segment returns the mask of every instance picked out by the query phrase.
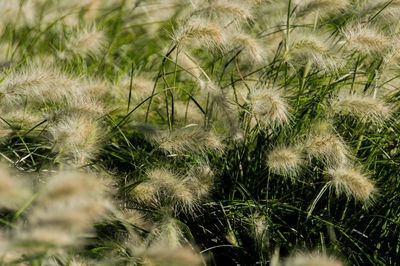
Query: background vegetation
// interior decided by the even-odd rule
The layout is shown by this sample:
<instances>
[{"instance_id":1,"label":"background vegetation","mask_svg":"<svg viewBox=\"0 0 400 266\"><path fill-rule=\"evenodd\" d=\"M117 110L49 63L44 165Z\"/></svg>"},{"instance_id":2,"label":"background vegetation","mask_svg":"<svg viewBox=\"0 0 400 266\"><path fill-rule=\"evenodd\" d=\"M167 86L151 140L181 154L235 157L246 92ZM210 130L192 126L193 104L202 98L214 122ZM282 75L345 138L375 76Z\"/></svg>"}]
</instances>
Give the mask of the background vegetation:
<instances>
[{"instance_id":1,"label":"background vegetation","mask_svg":"<svg viewBox=\"0 0 400 266\"><path fill-rule=\"evenodd\" d=\"M21 0L16 1L0 0L0 156L3 163L0 169L0 260L3 265L340 265L396 265L400 259L399 144L399 117L400 1L394 0L177 0Z\"/></svg>"}]
</instances>

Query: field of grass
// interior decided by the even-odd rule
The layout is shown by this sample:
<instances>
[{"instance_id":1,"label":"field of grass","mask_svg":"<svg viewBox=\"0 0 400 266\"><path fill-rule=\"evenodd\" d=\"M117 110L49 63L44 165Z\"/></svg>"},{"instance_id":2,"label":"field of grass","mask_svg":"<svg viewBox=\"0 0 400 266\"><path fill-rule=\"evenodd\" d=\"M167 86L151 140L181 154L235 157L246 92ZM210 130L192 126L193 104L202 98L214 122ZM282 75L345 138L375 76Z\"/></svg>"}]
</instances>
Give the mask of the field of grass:
<instances>
[{"instance_id":1,"label":"field of grass","mask_svg":"<svg viewBox=\"0 0 400 266\"><path fill-rule=\"evenodd\" d=\"M309 265L400 265L400 111L400 0L0 0L0 265L270 265L274 266Z\"/></svg>"}]
</instances>

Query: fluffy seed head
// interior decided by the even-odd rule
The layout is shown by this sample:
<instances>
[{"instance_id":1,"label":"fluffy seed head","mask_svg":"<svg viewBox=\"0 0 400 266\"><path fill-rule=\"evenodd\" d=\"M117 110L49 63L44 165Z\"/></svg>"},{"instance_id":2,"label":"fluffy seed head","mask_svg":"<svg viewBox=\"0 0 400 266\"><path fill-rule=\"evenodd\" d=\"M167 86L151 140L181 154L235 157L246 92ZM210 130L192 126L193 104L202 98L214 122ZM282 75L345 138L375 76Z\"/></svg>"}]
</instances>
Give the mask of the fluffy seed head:
<instances>
[{"instance_id":1,"label":"fluffy seed head","mask_svg":"<svg viewBox=\"0 0 400 266\"><path fill-rule=\"evenodd\" d=\"M194 12L195 15L200 15L206 17L208 17L213 20L218 20L222 22L228 22L233 20L237 20L240 22L252 19L252 9L251 11L252 6L248 3L242 1L230 0L231 1L225 0L218 0L207 4L206 6L200 7L196 10Z\"/></svg>"},{"instance_id":2,"label":"fluffy seed head","mask_svg":"<svg viewBox=\"0 0 400 266\"><path fill-rule=\"evenodd\" d=\"M366 20L372 20L374 24L379 26L391 28L396 26L400 12L400 6L399 1L395 0L390 2L383 0L369 0L365 1L362 1L358 7L351 11L358 16L362 17Z\"/></svg>"},{"instance_id":3,"label":"fluffy seed head","mask_svg":"<svg viewBox=\"0 0 400 266\"><path fill-rule=\"evenodd\" d=\"M79 115L75 115L71 116L66 116L61 119L49 127L50 139L55 145L55 149L59 154L60 157L68 160L72 160L73 163L83 164L88 159L92 158L96 154L105 134L100 122L92 118Z\"/></svg>"},{"instance_id":4,"label":"fluffy seed head","mask_svg":"<svg viewBox=\"0 0 400 266\"><path fill-rule=\"evenodd\" d=\"M140 202L146 202L148 203L156 199L157 192L157 188L152 182L148 182L144 181L135 187L131 192L132 197Z\"/></svg>"},{"instance_id":5,"label":"fluffy seed head","mask_svg":"<svg viewBox=\"0 0 400 266\"><path fill-rule=\"evenodd\" d=\"M8 108L4 108L4 110L0 110L1 117L4 119L14 127L19 128L27 129L31 129L32 127L37 125L41 122L44 121L45 117L41 114L37 112L30 112L31 110L14 109ZM4 125L8 127L10 126L6 125Z\"/></svg>"},{"instance_id":6,"label":"fluffy seed head","mask_svg":"<svg viewBox=\"0 0 400 266\"><path fill-rule=\"evenodd\" d=\"M211 104L209 109L215 122L220 126L226 130L225 132L235 139L239 139L242 134L239 122L237 107L234 102L231 100L215 86L211 85L207 99L209 96L211 100Z\"/></svg>"},{"instance_id":7,"label":"fluffy seed head","mask_svg":"<svg viewBox=\"0 0 400 266\"><path fill-rule=\"evenodd\" d=\"M289 114L288 110L288 106L286 102L279 91L275 89L262 88L262 89L253 90L250 94L250 100L251 110L254 115L260 124L264 126L275 125L281 125L288 122L288 118Z\"/></svg>"},{"instance_id":8,"label":"fluffy seed head","mask_svg":"<svg viewBox=\"0 0 400 266\"><path fill-rule=\"evenodd\" d=\"M145 251L143 255L147 265L173 265L178 266L193 265L193 266L197 265L201 265L202 261L200 255L194 252L193 248L189 247L179 247L171 248L171 246L165 245L155 245L150 247Z\"/></svg>"},{"instance_id":9,"label":"fluffy seed head","mask_svg":"<svg viewBox=\"0 0 400 266\"><path fill-rule=\"evenodd\" d=\"M315 16L317 12L318 16L324 16L324 15L332 13L336 13L340 10L342 10L348 6L350 4L348 0L298 0L294 1L294 3L297 7L298 11L297 12L297 16Z\"/></svg>"},{"instance_id":10,"label":"fluffy seed head","mask_svg":"<svg viewBox=\"0 0 400 266\"><path fill-rule=\"evenodd\" d=\"M373 183L369 180L368 176L355 169L342 166L338 168L328 169L328 175L330 176L338 194L345 192L344 193L348 196L352 195L354 197L364 202L365 203L369 203L372 199L373 195L376 190Z\"/></svg>"},{"instance_id":11,"label":"fluffy seed head","mask_svg":"<svg viewBox=\"0 0 400 266\"><path fill-rule=\"evenodd\" d=\"M190 170L187 177L186 178L186 182L191 189L198 198L201 198L208 195L211 189L214 180L214 176L213 172L209 166L208 165L204 165L204 166L197 167Z\"/></svg>"},{"instance_id":12,"label":"fluffy seed head","mask_svg":"<svg viewBox=\"0 0 400 266\"><path fill-rule=\"evenodd\" d=\"M198 205L198 199L195 194L192 190L192 188L185 178L182 180L172 188L173 195L172 195L174 199L177 203L175 207L186 212L191 211L193 211Z\"/></svg>"},{"instance_id":13,"label":"fluffy seed head","mask_svg":"<svg viewBox=\"0 0 400 266\"><path fill-rule=\"evenodd\" d=\"M41 251L48 251L52 247L78 246L82 244L81 240L69 231L59 230L59 228L54 228L48 226L44 227L35 227L30 230L19 231L16 235L15 246L29 246L29 252Z\"/></svg>"},{"instance_id":14,"label":"fluffy seed head","mask_svg":"<svg viewBox=\"0 0 400 266\"><path fill-rule=\"evenodd\" d=\"M32 63L14 71L0 84L0 91L2 106L3 108L7 107L15 111L16 106L20 106L23 110L28 103L30 110L36 110L39 112L46 112L46 116L50 110L64 109L79 109L83 111L87 110L94 113L103 113L102 106L98 101L103 95L99 90L97 85L79 78L74 78L67 73L57 70L56 68L39 66L37 63Z\"/></svg>"},{"instance_id":15,"label":"fluffy seed head","mask_svg":"<svg viewBox=\"0 0 400 266\"><path fill-rule=\"evenodd\" d=\"M19 1L15 1L1 0L0 5L2 8L0 12L0 16L2 20L2 22L7 24L9 23L18 28L26 26L31 26L34 22L38 15L32 1L25 1L21 3Z\"/></svg>"},{"instance_id":16,"label":"fluffy seed head","mask_svg":"<svg viewBox=\"0 0 400 266\"><path fill-rule=\"evenodd\" d=\"M155 241L156 245L166 245L171 248L178 248L182 246L181 242L183 238L183 233L178 223L175 218L174 218L168 213L164 213L166 214L162 214L162 217L157 228L154 232L157 236Z\"/></svg>"},{"instance_id":17,"label":"fluffy seed head","mask_svg":"<svg viewBox=\"0 0 400 266\"><path fill-rule=\"evenodd\" d=\"M191 51L189 51L183 47L180 47L179 50L175 50L171 53L170 57L174 62L177 58L177 63L184 71L186 77L194 81L198 81L198 80L202 75L202 71L194 55L189 52ZM178 58L176 57L177 55L178 53Z\"/></svg>"},{"instance_id":18,"label":"fluffy seed head","mask_svg":"<svg viewBox=\"0 0 400 266\"><path fill-rule=\"evenodd\" d=\"M0 85L0 92L2 96L2 104L8 104L15 107L16 104L22 105L26 101L30 104L36 103L41 105L51 103L57 103L65 101L67 97L70 101L74 96L80 92L77 90L79 82L71 78L66 74L60 72L55 69L41 67L35 64L30 64L20 70L13 71Z\"/></svg>"},{"instance_id":19,"label":"fluffy seed head","mask_svg":"<svg viewBox=\"0 0 400 266\"><path fill-rule=\"evenodd\" d=\"M100 117L100 116L105 114L106 113L106 109L104 108L103 104L98 98L94 97L87 97L83 96L80 98L71 99L71 101L66 102L65 105L60 108L60 112L64 111L69 113L72 114L79 114L83 115L84 114L88 116L89 117Z\"/></svg>"},{"instance_id":20,"label":"fluffy seed head","mask_svg":"<svg viewBox=\"0 0 400 266\"><path fill-rule=\"evenodd\" d=\"M370 96L359 95L353 94L349 94L345 95L343 94L336 99L331 101L331 110L336 114L347 114L360 117L366 120L381 123L389 119L390 119L393 109L391 106L381 99Z\"/></svg>"},{"instance_id":21,"label":"fluffy seed head","mask_svg":"<svg viewBox=\"0 0 400 266\"><path fill-rule=\"evenodd\" d=\"M332 42L327 35L323 32L314 32L308 31L302 30L304 31L296 31L290 35L289 44L289 48L284 55L284 59L294 65L304 65L304 62L309 63L313 66L323 70L334 70L341 66L342 63L337 51L336 47L329 44Z\"/></svg>"},{"instance_id":22,"label":"fluffy seed head","mask_svg":"<svg viewBox=\"0 0 400 266\"><path fill-rule=\"evenodd\" d=\"M223 145L218 137L210 131L206 131L199 127L194 125L190 125L192 126L187 126L180 129L177 129L172 132L163 131L153 137L153 139L159 146L163 150L171 154L176 153L181 154L187 152L205 152L208 150L222 151Z\"/></svg>"},{"instance_id":23,"label":"fluffy seed head","mask_svg":"<svg viewBox=\"0 0 400 266\"><path fill-rule=\"evenodd\" d=\"M216 48L220 51L224 45L225 41L225 37L223 33L223 29L218 25L207 20L198 18L190 20L185 24L180 26L177 30L174 31L173 36L174 42L181 43L185 41L195 41L201 46L208 48Z\"/></svg>"},{"instance_id":24,"label":"fluffy seed head","mask_svg":"<svg viewBox=\"0 0 400 266\"><path fill-rule=\"evenodd\" d=\"M30 190L27 182L20 177L12 176L6 166L0 165L0 208L11 208L9 209L19 208L27 201L32 194L31 190Z\"/></svg>"},{"instance_id":25,"label":"fluffy seed head","mask_svg":"<svg viewBox=\"0 0 400 266\"><path fill-rule=\"evenodd\" d=\"M278 147L271 151L268 156L267 164L270 169L275 172L282 175L287 176L294 177L298 175L304 162L301 153L293 147Z\"/></svg>"},{"instance_id":26,"label":"fluffy seed head","mask_svg":"<svg viewBox=\"0 0 400 266\"><path fill-rule=\"evenodd\" d=\"M334 258L324 254L312 253L307 254L305 253L301 253L290 257L285 260L283 265L288 266L342 266L343 264L342 262Z\"/></svg>"},{"instance_id":27,"label":"fluffy seed head","mask_svg":"<svg viewBox=\"0 0 400 266\"><path fill-rule=\"evenodd\" d=\"M88 175L77 172L62 172L52 177L51 177L44 190L37 199L38 202L45 203L50 203L56 201L62 201L66 199L72 199L77 197L96 196L102 196L104 191L106 190L106 186L105 182L98 178L92 175Z\"/></svg>"},{"instance_id":28,"label":"fluffy seed head","mask_svg":"<svg viewBox=\"0 0 400 266\"><path fill-rule=\"evenodd\" d=\"M149 170L148 177L149 181L147 181L157 188L158 196L162 196L166 197L175 202L175 206L185 211L194 209L197 204L197 199L195 195L187 181L187 180L176 174L164 168Z\"/></svg>"},{"instance_id":29,"label":"fluffy seed head","mask_svg":"<svg viewBox=\"0 0 400 266\"><path fill-rule=\"evenodd\" d=\"M240 57L241 61L245 60L245 62L254 63L258 63L262 61L263 59L264 51L258 41L258 40L247 34L241 33L242 34L237 34L232 38L231 43L232 41L232 46L237 47L241 50Z\"/></svg>"},{"instance_id":30,"label":"fluffy seed head","mask_svg":"<svg viewBox=\"0 0 400 266\"><path fill-rule=\"evenodd\" d=\"M30 215L26 224L22 225L17 232L16 239L17 244L21 244L32 243L32 251L42 248L56 247L75 246L82 243L82 234L92 232L92 222L104 219L106 212L112 207L105 192L106 187L105 182L95 176L74 172L62 172L50 178L46 186L40 191L38 196L31 209Z\"/></svg>"},{"instance_id":31,"label":"fluffy seed head","mask_svg":"<svg viewBox=\"0 0 400 266\"><path fill-rule=\"evenodd\" d=\"M335 166L349 162L350 154L348 148L338 136L331 134L327 133L325 134L320 134L312 135L308 136L303 144L302 149L307 155L310 161L314 158L322 161L328 166Z\"/></svg>"},{"instance_id":32,"label":"fluffy seed head","mask_svg":"<svg viewBox=\"0 0 400 266\"><path fill-rule=\"evenodd\" d=\"M356 51L364 55L383 55L391 51L396 43L387 36L386 36L380 31L372 27L368 27L359 25L349 25L342 33L346 40L345 47L349 52Z\"/></svg>"},{"instance_id":33,"label":"fluffy seed head","mask_svg":"<svg viewBox=\"0 0 400 266\"><path fill-rule=\"evenodd\" d=\"M304 141L299 145L299 149L301 149L308 157L310 161L314 158L323 162L330 167L336 167L340 165L347 164L352 158L352 156L347 145L343 142L341 138L332 132L332 125L327 121L320 121L313 124L310 129Z\"/></svg>"},{"instance_id":34,"label":"fluffy seed head","mask_svg":"<svg viewBox=\"0 0 400 266\"><path fill-rule=\"evenodd\" d=\"M105 34L101 31L96 29L93 25L89 27L83 28L72 32L65 45L67 51L63 51L58 55L62 58L64 57L68 58L68 54L71 53L78 56L84 57L89 56L94 56L92 57L98 56L102 53L106 45L107 41Z\"/></svg>"},{"instance_id":35,"label":"fluffy seed head","mask_svg":"<svg viewBox=\"0 0 400 266\"><path fill-rule=\"evenodd\" d=\"M148 230L151 226L148 220L146 219L145 214L139 211L132 209L124 209L122 212L123 222L128 222L126 223L134 225L140 228L146 229Z\"/></svg>"},{"instance_id":36,"label":"fluffy seed head","mask_svg":"<svg viewBox=\"0 0 400 266\"><path fill-rule=\"evenodd\" d=\"M147 174L147 179L135 187L131 195L138 200L144 202L159 202L168 201L176 208L183 211L192 210L197 207L198 197L188 179L180 176L165 168L151 169Z\"/></svg>"}]
</instances>

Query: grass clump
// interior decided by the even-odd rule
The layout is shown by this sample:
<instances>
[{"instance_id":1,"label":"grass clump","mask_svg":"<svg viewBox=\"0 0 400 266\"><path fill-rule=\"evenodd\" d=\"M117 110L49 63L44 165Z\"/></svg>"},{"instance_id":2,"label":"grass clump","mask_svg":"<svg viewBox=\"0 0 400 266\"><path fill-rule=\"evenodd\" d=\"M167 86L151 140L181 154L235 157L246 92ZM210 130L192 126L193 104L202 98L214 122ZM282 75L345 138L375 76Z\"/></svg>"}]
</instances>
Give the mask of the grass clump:
<instances>
[{"instance_id":1,"label":"grass clump","mask_svg":"<svg viewBox=\"0 0 400 266\"><path fill-rule=\"evenodd\" d=\"M142 0L40 0L0 1L0 265L383 265L397 265L399 256L398 197L399 135L399 41L399 1L308 1Z\"/></svg>"}]
</instances>

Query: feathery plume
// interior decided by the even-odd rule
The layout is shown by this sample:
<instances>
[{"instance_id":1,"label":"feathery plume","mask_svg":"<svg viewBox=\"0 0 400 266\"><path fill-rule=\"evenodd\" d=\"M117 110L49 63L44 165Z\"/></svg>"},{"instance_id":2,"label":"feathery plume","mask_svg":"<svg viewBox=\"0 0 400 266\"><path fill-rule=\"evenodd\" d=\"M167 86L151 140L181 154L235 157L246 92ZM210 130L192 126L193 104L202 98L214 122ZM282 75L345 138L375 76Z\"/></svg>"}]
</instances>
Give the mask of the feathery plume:
<instances>
[{"instance_id":1,"label":"feathery plume","mask_svg":"<svg viewBox=\"0 0 400 266\"><path fill-rule=\"evenodd\" d=\"M304 163L301 152L293 147L277 147L270 152L268 156L267 165L274 172L286 176L294 177L298 175L301 170L302 166Z\"/></svg>"},{"instance_id":2,"label":"feathery plume","mask_svg":"<svg viewBox=\"0 0 400 266\"><path fill-rule=\"evenodd\" d=\"M146 219L145 214L139 211L132 209L124 209L122 212L123 217L123 221L135 226L143 229L150 230L151 226L148 220Z\"/></svg>"},{"instance_id":3,"label":"feathery plume","mask_svg":"<svg viewBox=\"0 0 400 266\"><path fill-rule=\"evenodd\" d=\"M5 208L14 209L19 208L33 195L26 180L22 179L21 177L13 176L10 172L8 168L0 164L0 208Z\"/></svg>"},{"instance_id":4,"label":"feathery plume","mask_svg":"<svg viewBox=\"0 0 400 266\"><path fill-rule=\"evenodd\" d=\"M46 204L48 203L50 204L55 201L61 201L67 199L73 200L74 198L83 197L90 197L92 196L101 197L105 195L103 194L107 189L107 183L103 180L93 175L85 174L77 172L71 171L69 172L62 172L58 173L52 177L50 177L44 189L40 194L37 199L38 202Z\"/></svg>"},{"instance_id":5,"label":"feathery plume","mask_svg":"<svg viewBox=\"0 0 400 266\"><path fill-rule=\"evenodd\" d=\"M213 49L222 50L225 44L225 38L223 29L217 24L204 19L196 18L188 21L172 33L172 38L177 44L187 41L194 41L200 46Z\"/></svg>"},{"instance_id":6,"label":"feathery plume","mask_svg":"<svg viewBox=\"0 0 400 266\"><path fill-rule=\"evenodd\" d=\"M342 33L346 41L345 44L345 48L350 52L356 51L361 54L366 55L384 55L392 50L397 45L395 41L386 36L380 31L370 26L363 26L360 24L355 25L351 24L345 28Z\"/></svg>"},{"instance_id":7,"label":"feathery plume","mask_svg":"<svg viewBox=\"0 0 400 266\"><path fill-rule=\"evenodd\" d=\"M200 15L209 18L213 20L218 20L226 24L230 20L238 20L238 22L246 21L247 20L251 20L253 16L252 13L252 5L248 3L242 1L230 0L231 1L225 0L217 0L206 4L205 6L201 6L197 7L193 13L195 15Z\"/></svg>"},{"instance_id":8,"label":"feathery plume","mask_svg":"<svg viewBox=\"0 0 400 266\"><path fill-rule=\"evenodd\" d=\"M353 9L349 11L353 14L361 18L366 21L373 21L374 25L383 27L384 28L388 28L391 30L395 29L398 25L398 18L400 14L400 6L399 1L395 0L389 2L385 0L367 0L361 2Z\"/></svg>"},{"instance_id":9,"label":"feathery plume","mask_svg":"<svg viewBox=\"0 0 400 266\"><path fill-rule=\"evenodd\" d=\"M223 96L225 95L221 95L221 91L220 89L213 81L209 80L199 79L198 81L199 85L200 93L202 96L208 97L208 95L215 96L220 96L220 99L217 100L222 100L221 98L225 97Z\"/></svg>"},{"instance_id":10,"label":"feathery plume","mask_svg":"<svg viewBox=\"0 0 400 266\"><path fill-rule=\"evenodd\" d=\"M55 111L59 114L62 113L68 113L73 114L75 113L79 115L85 115L89 117L94 118L100 117L105 114L107 110L105 108L102 103L101 99L100 99L96 97L86 97L82 95L82 97L78 98L79 97L75 97L71 99L67 102L65 102L65 106L59 107L60 110Z\"/></svg>"},{"instance_id":11,"label":"feathery plume","mask_svg":"<svg viewBox=\"0 0 400 266\"><path fill-rule=\"evenodd\" d=\"M176 186L175 185L179 183L179 177L169 170L164 168L160 168L151 170L147 173L147 177L151 183L152 183L159 189L163 188L172 189Z\"/></svg>"},{"instance_id":12,"label":"feathery plume","mask_svg":"<svg viewBox=\"0 0 400 266\"><path fill-rule=\"evenodd\" d=\"M30 104L36 103L42 105L51 105L55 103L65 102L66 99L70 100L76 97L81 97L82 95L79 89L80 81L71 77L65 73L49 68L41 67L35 64L28 64L28 66L13 72L0 84L0 92L3 97L2 103L15 107L16 104L25 105L26 100Z\"/></svg>"},{"instance_id":13,"label":"feathery plume","mask_svg":"<svg viewBox=\"0 0 400 266\"><path fill-rule=\"evenodd\" d=\"M324 121L315 124L312 126L311 131L304 141L300 147L307 156L310 161L315 158L324 162L327 166L334 167L348 163L352 157L348 148L339 136L331 133L331 125Z\"/></svg>"},{"instance_id":14,"label":"feathery plume","mask_svg":"<svg viewBox=\"0 0 400 266\"><path fill-rule=\"evenodd\" d=\"M31 213L28 219L28 224L23 226L17 231L16 240L16 246L25 245L31 242L30 253L44 248L72 246L80 245L83 241L82 235L92 231L91 227L93 222L104 218L106 213L112 206L106 195L106 186L105 182L95 176L74 172L63 172L52 177L44 189L40 191L35 204L32 208Z\"/></svg>"},{"instance_id":15,"label":"feathery plume","mask_svg":"<svg viewBox=\"0 0 400 266\"><path fill-rule=\"evenodd\" d=\"M222 128L226 129L226 133L233 137L236 141L242 139L242 131L239 124L240 119L238 111L234 101L229 99L223 92L217 90L216 86L211 85L210 91L206 98L211 97L210 113L217 123L222 126Z\"/></svg>"},{"instance_id":16,"label":"feathery plume","mask_svg":"<svg viewBox=\"0 0 400 266\"><path fill-rule=\"evenodd\" d=\"M308 156L309 160L313 158L323 161L326 165L331 166L339 165L348 162L349 153L346 145L342 142L338 136L330 134L325 134L321 135L314 135L307 138L304 144L303 149Z\"/></svg>"},{"instance_id":17,"label":"feathery plume","mask_svg":"<svg viewBox=\"0 0 400 266\"><path fill-rule=\"evenodd\" d=\"M180 67L184 69L184 73L188 74L189 75L185 75L190 79L196 81L202 76L202 72L201 68L197 62L194 58L194 55L193 55L183 47L179 49L179 51L175 50L171 53L170 58L171 56L171 60L175 61L178 54L177 63Z\"/></svg>"},{"instance_id":18,"label":"feathery plume","mask_svg":"<svg viewBox=\"0 0 400 266\"><path fill-rule=\"evenodd\" d=\"M70 116L65 116L61 119L50 125L48 129L52 143L55 145L54 149L58 152L60 157L68 160L72 160L73 163L84 164L89 159L93 158L94 155L98 153L100 147L105 134L100 122L92 118L81 115L72 115Z\"/></svg>"},{"instance_id":19,"label":"feathery plume","mask_svg":"<svg viewBox=\"0 0 400 266\"><path fill-rule=\"evenodd\" d=\"M379 123L381 123L389 119L390 119L393 109L391 106L381 99L370 96L366 96L354 94L341 94L338 98L331 101L331 109L334 114L347 114L360 117L368 121L373 121Z\"/></svg>"},{"instance_id":20,"label":"feathery plume","mask_svg":"<svg viewBox=\"0 0 400 266\"><path fill-rule=\"evenodd\" d=\"M34 226L30 229L24 230L18 230L15 237L14 246L23 248L24 247L29 247L28 253L31 253L47 251L53 247L80 246L82 243L78 237L67 230L60 230L56 227L54 228L49 226L43 227Z\"/></svg>"},{"instance_id":21,"label":"feathery plume","mask_svg":"<svg viewBox=\"0 0 400 266\"><path fill-rule=\"evenodd\" d=\"M251 63L258 63L262 61L264 56L265 52L260 45L258 40L247 34L243 33L239 33L234 35L231 41L233 47L237 47L241 51L239 55L240 60L243 61Z\"/></svg>"},{"instance_id":22,"label":"feathery plume","mask_svg":"<svg viewBox=\"0 0 400 266\"><path fill-rule=\"evenodd\" d=\"M157 229L153 230L153 234L155 234L157 239L153 240L155 246L162 245L166 245L171 248L177 248L182 247L181 242L183 238L183 233L181 229L177 220L170 215L170 210L166 211L162 209L161 211L167 213L161 213L161 217L160 221L156 227Z\"/></svg>"},{"instance_id":23,"label":"feathery plume","mask_svg":"<svg viewBox=\"0 0 400 266\"><path fill-rule=\"evenodd\" d=\"M99 16L99 12L101 8L104 3L101 3L104 1L98 0L89 0L85 1L80 1L78 2L80 6L83 18L84 18L85 22L92 21L93 21Z\"/></svg>"},{"instance_id":24,"label":"feathery plume","mask_svg":"<svg viewBox=\"0 0 400 266\"><path fill-rule=\"evenodd\" d=\"M100 78L89 78L85 79L79 80L81 84L79 89L84 96L88 98L95 99L104 99L112 86L107 80L104 80Z\"/></svg>"},{"instance_id":25,"label":"feathery plume","mask_svg":"<svg viewBox=\"0 0 400 266\"><path fill-rule=\"evenodd\" d=\"M0 0L0 5L2 8L0 11L0 17L3 23L8 24L10 23L19 28L26 26L32 25L37 15L35 11L34 4L30 1L25 1L21 3L18 1Z\"/></svg>"},{"instance_id":26,"label":"feathery plume","mask_svg":"<svg viewBox=\"0 0 400 266\"><path fill-rule=\"evenodd\" d=\"M67 38L64 51L59 51L59 57L68 59L71 54L74 55L84 57L90 56L95 57L99 55L103 52L107 42L107 39L104 32L95 28L94 26L87 26L89 27L81 28L78 30L72 31Z\"/></svg>"},{"instance_id":27,"label":"feathery plume","mask_svg":"<svg viewBox=\"0 0 400 266\"><path fill-rule=\"evenodd\" d=\"M147 179L135 187L131 193L132 196L139 201L148 203L162 201L166 200L172 203L176 207L178 207L183 210L191 210L197 206L197 199L188 183L185 179L165 168L160 168L151 170L147 174Z\"/></svg>"},{"instance_id":28,"label":"feathery plume","mask_svg":"<svg viewBox=\"0 0 400 266\"><path fill-rule=\"evenodd\" d=\"M124 9L128 11L129 17L124 21L124 25L128 27L134 25L141 24L143 29L147 35L158 34L163 26L163 24L157 22L170 20L172 17L178 20L182 20L186 18L191 15L192 8L189 2L193 2L191 1L168 0L145 2L149 4L142 5L144 4L138 5L136 0L126 0L125 2ZM121 4L120 1L115 1L114 5L106 5L102 8L105 10L113 10Z\"/></svg>"},{"instance_id":29,"label":"feathery plume","mask_svg":"<svg viewBox=\"0 0 400 266\"><path fill-rule=\"evenodd\" d=\"M315 32L303 30L301 31L294 31L290 36L289 45L289 49L285 52L283 56L285 61L287 61L295 65L304 65L304 62L307 62L313 66L326 71L336 70L338 68L342 65L341 59L335 46L331 45L332 42L327 40L331 38L323 32Z\"/></svg>"},{"instance_id":30,"label":"feathery plume","mask_svg":"<svg viewBox=\"0 0 400 266\"><path fill-rule=\"evenodd\" d=\"M24 129L28 129L28 130L37 125L41 122L45 120L45 116L42 114L38 112L29 112L32 110L26 110L11 108L5 108L1 110L0 111L1 117L5 120L10 124L11 124L13 128ZM9 128L8 124L7 127Z\"/></svg>"},{"instance_id":31,"label":"feathery plume","mask_svg":"<svg viewBox=\"0 0 400 266\"><path fill-rule=\"evenodd\" d=\"M170 154L176 153L181 154L188 152L205 152L208 150L222 151L223 145L220 139L211 131L206 131L200 127L195 125L191 125L175 130L171 132L167 131L160 131L157 135L152 136L150 140L152 140L159 145L159 148Z\"/></svg>"},{"instance_id":32,"label":"feathery plume","mask_svg":"<svg viewBox=\"0 0 400 266\"><path fill-rule=\"evenodd\" d=\"M157 192L158 196L162 196L166 197L175 201L175 205L185 211L194 209L197 205L197 199L194 192L192 188L186 179L166 169L153 169L147 174L148 179L148 183L157 188Z\"/></svg>"},{"instance_id":33,"label":"feathery plume","mask_svg":"<svg viewBox=\"0 0 400 266\"><path fill-rule=\"evenodd\" d=\"M165 244L163 245L157 245L151 246L145 250L143 254L145 265L158 265L162 266L162 265L166 266L170 265L181 266L193 265L192 266L203 264L200 255L194 252L193 248L189 247L177 247L171 248L171 246Z\"/></svg>"},{"instance_id":34,"label":"feathery plume","mask_svg":"<svg viewBox=\"0 0 400 266\"><path fill-rule=\"evenodd\" d=\"M330 256L324 254L314 253L300 253L290 257L284 260L284 266L318 266L316 265L323 266L342 266L343 264L342 262Z\"/></svg>"},{"instance_id":35,"label":"feathery plume","mask_svg":"<svg viewBox=\"0 0 400 266\"><path fill-rule=\"evenodd\" d=\"M293 4L297 6L297 16L301 17L304 16L314 16L317 14L320 16L324 16L328 14L337 13L341 10L343 10L351 3L347 0L295 0Z\"/></svg>"},{"instance_id":36,"label":"feathery plume","mask_svg":"<svg viewBox=\"0 0 400 266\"><path fill-rule=\"evenodd\" d=\"M79 14L80 10L76 8L76 0L70 1L46 1L46 3L41 3L43 12L40 25L41 29L43 30L55 22L60 20L60 24L56 25L59 29L64 26L73 27L77 27L79 24Z\"/></svg>"},{"instance_id":37,"label":"feathery plume","mask_svg":"<svg viewBox=\"0 0 400 266\"><path fill-rule=\"evenodd\" d=\"M157 193L158 189L152 182L143 181L143 182L135 186L131 192L131 196L135 199L140 202L147 203L149 203L156 200Z\"/></svg>"},{"instance_id":38,"label":"feathery plume","mask_svg":"<svg viewBox=\"0 0 400 266\"><path fill-rule=\"evenodd\" d=\"M193 168L188 172L188 176L184 179L190 188L198 198L206 197L209 193L213 184L214 178L214 174L210 167L211 166L205 165L202 166Z\"/></svg>"},{"instance_id":39,"label":"feathery plume","mask_svg":"<svg viewBox=\"0 0 400 266\"><path fill-rule=\"evenodd\" d=\"M344 166L341 166L337 168L333 168L328 170L328 175L330 176L338 194L344 193L348 196L352 195L354 197L362 201L367 204L371 202L373 195L376 190L373 183L369 180L368 176L355 169Z\"/></svg>"},{"instance_id":40,"label":"feathery plume","mask_svg":"<svg viewBox=\"0 0 400 266\"><path fill-rule=\"evenodd\" d=\"M288 106L285 100L282 96L280 92L276 89L261 88L252 90L250 94L250 101L251 111L254 115L257 120L257 122L264 126L275 125L281 125L288 122L289 113L288 110Z\"/></svg>"}]
</instances>

